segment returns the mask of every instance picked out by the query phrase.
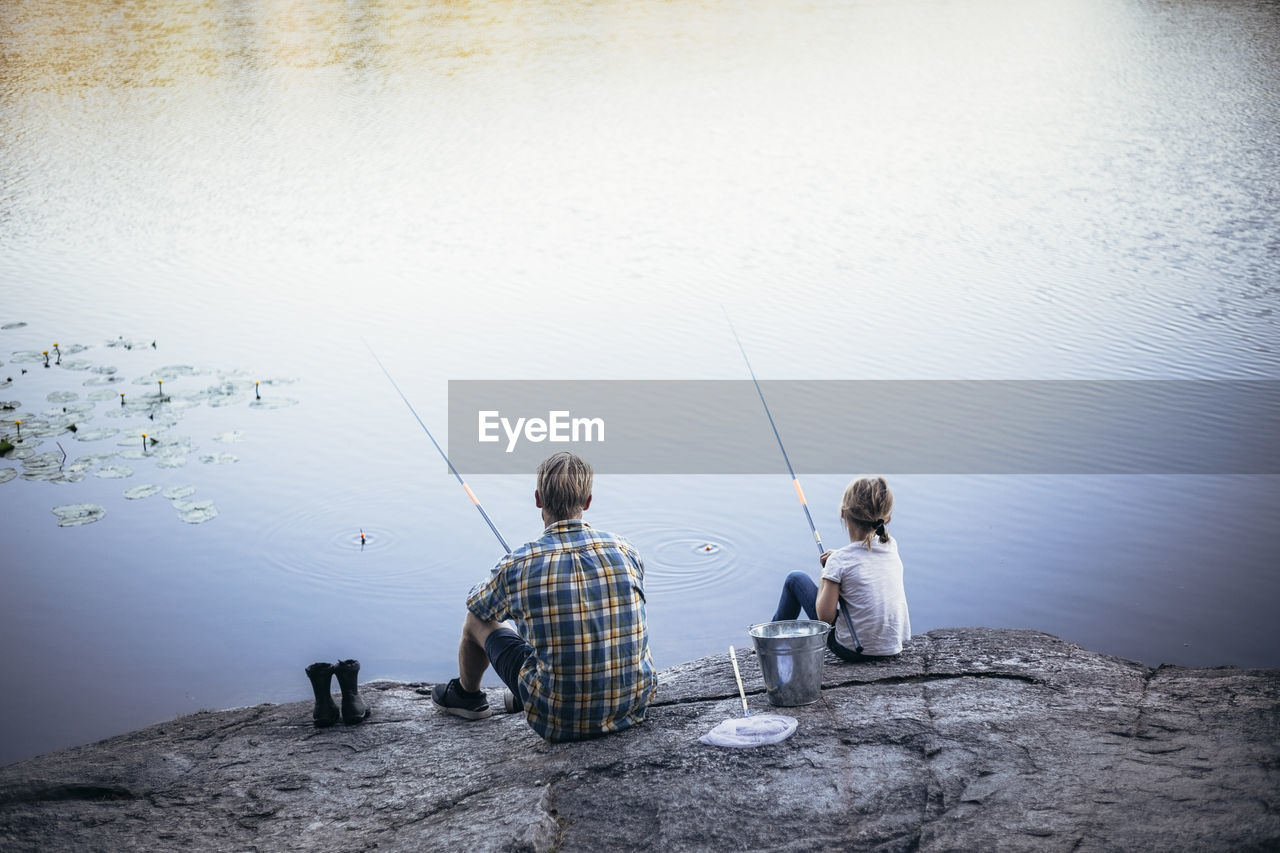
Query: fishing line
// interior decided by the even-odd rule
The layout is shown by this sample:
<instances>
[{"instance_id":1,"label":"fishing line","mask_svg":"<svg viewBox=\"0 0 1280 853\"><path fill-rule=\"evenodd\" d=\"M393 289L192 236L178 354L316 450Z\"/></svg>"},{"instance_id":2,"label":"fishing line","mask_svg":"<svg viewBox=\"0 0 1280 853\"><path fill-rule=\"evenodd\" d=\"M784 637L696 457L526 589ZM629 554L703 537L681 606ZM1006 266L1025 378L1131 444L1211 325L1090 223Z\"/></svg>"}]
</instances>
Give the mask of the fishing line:
<instances>
[{"instance_id":1,"label":"fishing line","mask_svg":"<svg viewBox=\"0 0 1280 853\"><path fill-rule=\"evenodd\" d=\"M723 304L722 309L735 340L747 366L757 393L764 409L790 475L796 492L813 535L820 557L826 552L806 501L801 485L795 473L760 386L747 355L726 308ZM856 646L855 652L861 653L863 649L842 597L839 597L839 607Z\"/></svg>"},{"instance_id":2,"label":"fishing line","mask_svg":"<svg viewBox=\"0 0 1280 853\"><path fill-rule=\"evenodd\" d=\"M448 466L449 470L457 480L482 516L507 553L511 554L512 550L504 539L472 490L463 479L429 429L418 414L407 397L378 357L366 339L362 339L375 361L397 392Z\"/></svg>"}]
</instances>

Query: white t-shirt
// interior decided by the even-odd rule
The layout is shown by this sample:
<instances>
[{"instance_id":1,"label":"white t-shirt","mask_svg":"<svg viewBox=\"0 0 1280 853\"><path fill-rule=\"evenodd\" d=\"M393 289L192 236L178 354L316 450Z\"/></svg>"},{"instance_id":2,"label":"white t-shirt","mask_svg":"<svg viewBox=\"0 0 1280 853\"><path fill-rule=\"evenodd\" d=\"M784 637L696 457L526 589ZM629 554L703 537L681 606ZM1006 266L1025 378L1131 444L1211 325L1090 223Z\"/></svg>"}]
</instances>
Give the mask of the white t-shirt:
<instances>
[{"instance_id":1,"label":"white t-shirt","mask_svg":"<svg viewBox=\"0 0 1280 853\"><path fill-rule=\"evenodd\" d=\"M891 655L899 653L912 634L903 580L903 569L895 538L884 544L876 536L869 551L861 540L842 547L829 555L821 577L836 581L866 655ZM837 642L850 649L857 647L842 615L837 614L834 628Z\"/></svg>"}]
</instances>

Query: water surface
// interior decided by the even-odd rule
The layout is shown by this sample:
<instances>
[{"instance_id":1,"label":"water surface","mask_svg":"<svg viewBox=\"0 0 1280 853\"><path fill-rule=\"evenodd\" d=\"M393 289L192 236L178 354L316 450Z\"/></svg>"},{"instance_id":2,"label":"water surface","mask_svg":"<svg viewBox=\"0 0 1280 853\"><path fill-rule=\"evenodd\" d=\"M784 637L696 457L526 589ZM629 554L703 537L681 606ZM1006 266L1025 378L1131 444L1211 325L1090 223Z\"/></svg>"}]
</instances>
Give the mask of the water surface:
<instances>
[{"instance_id":1,"label":"water surface","mask_svg":"<svg viewBox=\"0 0 1280 853\"><path fill-rule=\"evenodd\" d=\"M435 681L452 675L462 597L502 551L366 352L367 339L443 441L448 379L745 379L745 368L719 307L728 306L761 379L1278 379L1280 168L1280 25L1274 3L1121 0L757 3L142 2L125 5L29 0L0 6L0 327L0 378L16 373L0 397L41 412L54 392L89 393L84 373L14 361L13 354L84 343L83 358L132 379L173 363L291 380L292 408L192 407L181 424L203 453L234 453L238 462L136 469L132 478L0 483L4 585L0 638L24 700L0 710L0 762L104 736L192 710L307 698L306 664L357 656L366 676ZM902 546L914 630L970 624L1044 629L1094 649L1155 664L1280 666L1274 538L1280 495L1271 476L949 476L887 472L899 500L891 530ZM648 560L650 632L660 666L721 651L771 612L785 572L813 564L814 546L780 460L777 476L600 476L588 521L630 536ZM469 478L505 538L522 542L539 534L531 475ZM145 483L194 486L220 509L207 524L182 524L163 495L128 501L122 492ZM835 506L852 470L804 478L825 541L839 545ZM100 503L107 517L85 527L57 528L54 505ZM77 452L116 452L119 438L77 443ZM99 402L84 427L116 426ZM189 376L164 383L176 395L202 386ZM107 348L121 336L157 347Z\"/></svg>"}]
</instances>

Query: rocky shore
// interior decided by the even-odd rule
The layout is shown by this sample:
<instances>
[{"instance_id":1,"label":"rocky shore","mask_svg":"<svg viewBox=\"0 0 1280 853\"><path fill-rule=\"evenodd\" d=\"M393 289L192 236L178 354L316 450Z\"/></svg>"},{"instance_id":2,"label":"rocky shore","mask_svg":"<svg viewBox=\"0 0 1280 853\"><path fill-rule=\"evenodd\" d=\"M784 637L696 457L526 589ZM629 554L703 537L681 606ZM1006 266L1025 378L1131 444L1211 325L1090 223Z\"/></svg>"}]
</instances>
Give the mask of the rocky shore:
<instances>
[{"instance_id":1,"label":"rocky shore","mask_svg":"<svg viewBox=\"0 0 1280 853\"><path fill-rule=\"evenodd\" d=\"M856 666L827 659L822 700L802 708L772 709L753 656L740 654L752 712L782 710L800 720L797 732L783 743L742 751L705 746L697 738L742 709L726 657L702 659L663 671L659 698L646 724L593 742L554 745L543 742L514 714L471 723L439 713L413 683L372 682L361 688L374 713L365 725L314 729L309 694L300 674L299 702L194 714L129 734L0 768L0 849L7 851L228 850L566 850L878 850L1280 850L1280 670L1152 668L1089 651L1037 631L938 629L916 637L898 660Z\"/></svg>"}]
</instances>

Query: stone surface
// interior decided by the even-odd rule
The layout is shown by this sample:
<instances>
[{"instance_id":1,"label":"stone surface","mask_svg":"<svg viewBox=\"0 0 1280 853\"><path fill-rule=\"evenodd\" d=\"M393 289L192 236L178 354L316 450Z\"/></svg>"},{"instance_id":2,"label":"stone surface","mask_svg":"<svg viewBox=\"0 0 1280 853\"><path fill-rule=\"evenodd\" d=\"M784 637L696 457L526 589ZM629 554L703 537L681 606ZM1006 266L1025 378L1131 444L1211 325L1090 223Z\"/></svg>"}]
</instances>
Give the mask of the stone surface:
<instances>
[{"instance_id":1,"label":"stone surface","mask_svg":"<svg viewBox=\"0 0 1280 853\"><path fill-rule=\"evenodd\" d=\"M646 724L613 736L578 744L545 744L514 714L469 723L438 712L414 684L375 682L361 687L374 715L362 726L313 729L308 686L299 668L299 702L191 715L116 738L0 768L0 849L6 850L582 850L1251 850L1280 850L1280 671L1151 668L1087 651L1051 636L1029 631L950 629L921 634L896 661L848 666L828 657L820 702L783 711L800 719L797 734L780 744L743 751L699 744L698 737L741 709L727 658L702 659L662 672L659 699ZM754 656L739 653L753 712L771 711Z\"/></svg>"}]
</instances>

